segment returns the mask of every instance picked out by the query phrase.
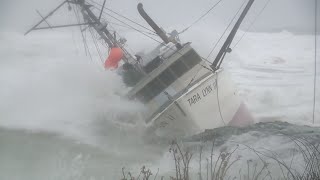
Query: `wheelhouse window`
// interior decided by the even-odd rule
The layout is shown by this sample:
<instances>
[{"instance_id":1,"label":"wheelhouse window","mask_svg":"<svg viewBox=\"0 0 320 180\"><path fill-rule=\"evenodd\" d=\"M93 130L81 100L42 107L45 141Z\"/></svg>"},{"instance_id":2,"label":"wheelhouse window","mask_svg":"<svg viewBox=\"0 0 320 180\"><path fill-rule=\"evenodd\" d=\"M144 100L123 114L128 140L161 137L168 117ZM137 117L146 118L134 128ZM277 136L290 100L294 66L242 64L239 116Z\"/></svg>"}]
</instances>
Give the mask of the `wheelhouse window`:
<instances>
[{"instance_id":1,"label":"wheelhouse window","mask_svg":"<svg viewBox=\"0 0 320 180\"><path fill-rule=\"evenodd\" d=\"M136 96L139 100L143 102L147 102L149 101L158 95L180 77L183 75L200 62L201 62L201 57L192 49L183 55L160 74L150 82L138 92L137 92Z\"/></svg>"}]
</instances>

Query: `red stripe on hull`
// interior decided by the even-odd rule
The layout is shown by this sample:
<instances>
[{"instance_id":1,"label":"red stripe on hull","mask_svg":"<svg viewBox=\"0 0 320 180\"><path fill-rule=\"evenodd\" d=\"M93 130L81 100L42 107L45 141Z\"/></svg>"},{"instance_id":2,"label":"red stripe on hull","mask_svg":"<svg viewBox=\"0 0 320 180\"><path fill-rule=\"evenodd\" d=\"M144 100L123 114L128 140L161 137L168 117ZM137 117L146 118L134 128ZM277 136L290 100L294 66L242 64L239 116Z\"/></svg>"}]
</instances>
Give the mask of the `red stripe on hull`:
<instances>
[{"instance_id":1,"label":"red stripe on hull","mask_svg":"<svg viewBox=\"0 0 320 180\"><path fill-rule=\"evenodd\" d=\"M241 104L231 121L229 123L230 126L234 126L241 127L250 125L254 123L254 119L253 117L244 103L241 103Z\"/></svg>"}]
</instances>

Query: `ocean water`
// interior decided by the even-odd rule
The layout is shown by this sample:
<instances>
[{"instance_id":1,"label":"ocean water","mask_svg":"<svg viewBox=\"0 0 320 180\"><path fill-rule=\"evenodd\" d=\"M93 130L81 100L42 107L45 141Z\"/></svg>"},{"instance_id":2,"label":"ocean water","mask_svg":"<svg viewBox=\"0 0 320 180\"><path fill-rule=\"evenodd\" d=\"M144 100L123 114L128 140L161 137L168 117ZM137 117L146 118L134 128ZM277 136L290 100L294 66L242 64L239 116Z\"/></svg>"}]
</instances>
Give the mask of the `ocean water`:
<instances>
[{"instance_id":1,"label":"ocean water","mask_svg":"<svg viewBox=\"0 0 320 180\"><path fill-rule=\"evenodd\" d=\"M21 180L56 180L83 179L93 180L108 179L120 179L122 175L121 168L123 167L137 174L143 165L147 165L155 173L159 167L159 174L170 175L174 169L172 159L169 152L169 144L161 142L145 142L144 124L137 114L142 105L122 98L128 88L124 86L116 72L105 71L92 43L88 42L92 58L84 53L82 41L76 32L40 32L25 37L21 33L9 32L0 32L0 41L1 62L0 71L0 179ZM280 121L295 124L294 128L301 131L293 131L290 124L280 124L289 131L316 137L320 114L319 103L317 105L315 123L312 123L314 51L312 35L298 35L288 32L277 33L248 33L227 57L223 65L231 74L244 101L258 122L267 122ZM245 144L258 149L269 149L279 153L284 158L291 159L284 154L294 146L293 141L278 134L274 125L267 128L267 135L258 128L253 128L240 134L234 134L234 131L226 131L220 143L213 151L219 152L222 146L226 146L231 149L237 144ZM196 28L182 35L183 39L192 40L195 48L205 57L213 45L212 41L205 39L206 35L219 38L219 32L213 32L208 28ZM142 50L147 42L134 43L133 50ZM257 159L252 153L238 152L246 159ZM314 134L310 134L310 129L298 128L304 125L313 126ZM197 171L197 161L192 161L192 170ZM243 32L239 32L235 42L240 38ZM132 33L128 32L128 41L132 37ZM317 100L320 94L317 90ZM318 72L318 86L320 81Z\"/></svg>"}]
</instances>

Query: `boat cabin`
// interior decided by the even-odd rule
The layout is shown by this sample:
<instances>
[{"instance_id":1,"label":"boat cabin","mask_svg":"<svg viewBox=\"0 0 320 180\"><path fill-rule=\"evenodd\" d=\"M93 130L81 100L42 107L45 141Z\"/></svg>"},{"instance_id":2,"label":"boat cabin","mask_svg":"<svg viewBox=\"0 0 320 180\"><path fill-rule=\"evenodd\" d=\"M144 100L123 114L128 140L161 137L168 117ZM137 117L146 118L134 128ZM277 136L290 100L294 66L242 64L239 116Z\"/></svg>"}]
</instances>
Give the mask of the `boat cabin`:
<instances>
[{"instance_id":1,"label":"boat cabin","mask_svg":"<svg viewBox=\"0 0 320 180\"><path fill-rule=\"evenodd\" d=\"M166 48L165 51L160 51L159 55L155 57L143 67L146 74L137 82L128 94L129 98L138 100L146 105L146 108L144 114L146 121L150 120L155 114L162 110L176 99L195 83L211 73L210 68L206 63L190 45L190 43L186 43L179 49L175 48L173 51L173 46L168 48L169 44L161 48Z\"/></svg>"}]
</instances>

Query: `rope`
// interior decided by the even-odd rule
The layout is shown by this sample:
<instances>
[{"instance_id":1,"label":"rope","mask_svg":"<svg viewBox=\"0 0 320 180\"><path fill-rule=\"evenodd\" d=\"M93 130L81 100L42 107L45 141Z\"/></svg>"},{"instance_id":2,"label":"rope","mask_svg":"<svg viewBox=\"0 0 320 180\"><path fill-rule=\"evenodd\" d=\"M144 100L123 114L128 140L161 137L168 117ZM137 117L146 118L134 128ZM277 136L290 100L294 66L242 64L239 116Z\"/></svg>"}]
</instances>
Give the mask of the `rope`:
<instances>
[{"instance_id":1,"label":"rope","mask_svg":"<svg viewBox=\"0 0 320 180\"><path fill-rule=\"evenodd\" d=\"M224 120L222 115L220 103L219 97L219 93L218 78L218 74L216 71L216 76L215 83L216 81L217 91L216 96L217 100L218 108L220 116L221 119L225 126L226 124Z\"/></svg>"},{"instance_id":2,"label":"rope","mask_svg":"<svg viewBox=\"0 0 320 180\"><path fill-rule=\"evenodd\" d=\"M264 6L260 11L253 21L250 23L249 27L248 27L240 38L235 44L232 49L234 49L243 38L246 34L252 27L256 21L268 5L271 0L268 0L265 4Z\"/></svg>"},{"instance_id":3,"label":"rope","mask_svg":"<svg viewBox=\"0 0 320 180\"><path fill-rule=\"evenodd\" d=\"M180 34L184 33L186 31L195 24L197 23L212 11L222 0L220 0L212 6L206 13L199 17L199 18L186 28L180 32L178 33Z\"/></svg>"},{"instance_id":4,"label":"rope","mask_svg":"<svg viewBox=\"0 0 320 180\"><path fill-rule=\"evenodd\" d=\"M314 125L315 119L315 115L316 99L316 84L317 86L316 82L317 68L317 0L315 0L315 27L314 31L315 35L314 44L315 48L314 57L314 84L313 105L313 118L312 116L313 123Z\"/></svg>"}]
</instances>

